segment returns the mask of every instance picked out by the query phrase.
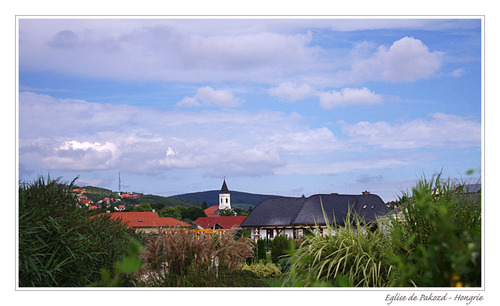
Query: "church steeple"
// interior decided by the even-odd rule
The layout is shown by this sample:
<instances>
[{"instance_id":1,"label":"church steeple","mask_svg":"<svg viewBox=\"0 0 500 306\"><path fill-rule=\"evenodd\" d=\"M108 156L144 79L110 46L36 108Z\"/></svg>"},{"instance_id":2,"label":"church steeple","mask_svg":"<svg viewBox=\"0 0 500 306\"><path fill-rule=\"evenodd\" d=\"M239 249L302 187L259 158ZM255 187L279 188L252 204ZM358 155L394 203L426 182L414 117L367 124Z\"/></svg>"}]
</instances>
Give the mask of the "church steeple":
<instances>
[{"instance_id":1,"label":"church steeple","mask_svg":"<svg viewBox=\"0 0 500 306\"><path fill-rule=\"evenodd\" d=\"M229 191L227 185L225 181L225 179L224 179L222 187L220 191L220 194L229 194Z\"/></svg>"},{"instance_id":2,"label":"church steeple","mask_svg":"<svg viewBox=\"0 0 500 306\"><path fill-rule=\"evenodd\" d=\"M223 184L221 189L219 193L219 210L226 209L231 209L230 200L230 193L224 178Z\"/></svg>"}]
</instances>

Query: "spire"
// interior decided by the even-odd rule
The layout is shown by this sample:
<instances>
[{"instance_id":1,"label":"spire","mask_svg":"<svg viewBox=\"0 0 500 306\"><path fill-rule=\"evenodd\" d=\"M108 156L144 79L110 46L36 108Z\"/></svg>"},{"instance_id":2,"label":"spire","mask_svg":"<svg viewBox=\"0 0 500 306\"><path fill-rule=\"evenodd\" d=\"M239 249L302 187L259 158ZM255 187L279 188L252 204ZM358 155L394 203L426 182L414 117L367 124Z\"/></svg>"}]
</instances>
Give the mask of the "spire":
<instances>
[{"instance_id":1,"label":"spire","mask_svg":"<svg viewBox=\"0 0 500 306\"><path fill-rule=\"evenodd\" d=\"M230 193L226 184L225 180L225 178L221 189L219 193L220 194L228 194Z\"/></svg>"}]
</instances>

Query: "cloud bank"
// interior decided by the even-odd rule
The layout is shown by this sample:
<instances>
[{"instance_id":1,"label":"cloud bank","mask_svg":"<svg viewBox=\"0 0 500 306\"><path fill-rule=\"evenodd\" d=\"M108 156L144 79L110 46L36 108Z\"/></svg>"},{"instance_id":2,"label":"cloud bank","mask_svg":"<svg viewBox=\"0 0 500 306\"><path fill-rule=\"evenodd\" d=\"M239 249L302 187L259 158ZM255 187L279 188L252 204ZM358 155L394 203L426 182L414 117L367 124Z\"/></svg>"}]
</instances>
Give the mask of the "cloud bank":
<instances>
[{"instance_id":1,"label":"cloud bank","mask_svg":"<svg viewBox=\"0 0 500 306\"><path fill-rule=\"evenodd\" d=\"M134 173L160 173L176 169L202 169L206 175L219 177L224 173L239 176L251 176L278 173L337 173L350 168L369 169L391 165L400 165L412 162L405 158L388 157L377 162L360 159L343 162L331 162L331 154L348 154L353 144L357 144L356 150L370 151L370 146L390 150L437 147L460 148L480 146L480 123L457 116L440 113L431 114L430 118L418 119L397 124L385 122L339 122L343 135L336 135L327 127L311 128L299 114L268 111L250 111L231 109L193 112L189 111L164 111L125 105L110 105L77 100L58 99L45 95L23 92L20 96L20 132L19 152L21 160L38 164L49 170L113 170L120 169ZM45 120L31 120L34 118L45 118Z\"/></svg>"}]
</instances>

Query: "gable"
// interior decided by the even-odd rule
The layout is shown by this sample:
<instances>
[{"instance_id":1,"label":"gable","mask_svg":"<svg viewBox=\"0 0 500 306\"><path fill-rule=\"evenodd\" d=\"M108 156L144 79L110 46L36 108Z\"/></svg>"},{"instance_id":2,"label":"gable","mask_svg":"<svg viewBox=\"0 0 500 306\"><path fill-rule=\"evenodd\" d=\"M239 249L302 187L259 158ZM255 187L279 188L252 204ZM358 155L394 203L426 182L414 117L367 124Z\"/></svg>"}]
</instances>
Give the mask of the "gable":
<instances>
[{"instance_id":1,"label":"gable","mask_svg":"<svg viewBox=\"0 0 500 306\"><path fill-rule=\"evenodd\" d=\"M206 229L215 227L220 228L229 229L233 227L237 227L241 225L247 217L245 216L220 216L216 217L200 217L193 222Z\"/></svg>"}]
</instances>

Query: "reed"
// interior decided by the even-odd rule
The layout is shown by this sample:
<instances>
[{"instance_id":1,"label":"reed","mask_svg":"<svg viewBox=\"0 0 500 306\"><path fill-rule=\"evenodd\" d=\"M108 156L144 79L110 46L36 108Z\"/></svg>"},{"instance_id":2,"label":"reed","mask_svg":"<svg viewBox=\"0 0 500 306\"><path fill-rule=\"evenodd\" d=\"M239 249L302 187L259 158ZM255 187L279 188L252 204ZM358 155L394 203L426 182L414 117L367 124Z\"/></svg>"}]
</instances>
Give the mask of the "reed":
<instances>
[{"instance_id":1,"label":"reed","mask_svg":"<svg viewBox=\"0 0 500 306\"><path fill-rule=\"evenodd\" d=\"M370 230L370 225L366 224L359 218L349 213L344 227L327 222L326 235L314 234L306 235L302 243L292 257L292 265L285 284L295 286L343 286L366 287L382 287L388 284L392 267L388 262L386 256L386 250L391 248L390 238L385 233L378 229Z\"/></svg>"}]
</instances>

